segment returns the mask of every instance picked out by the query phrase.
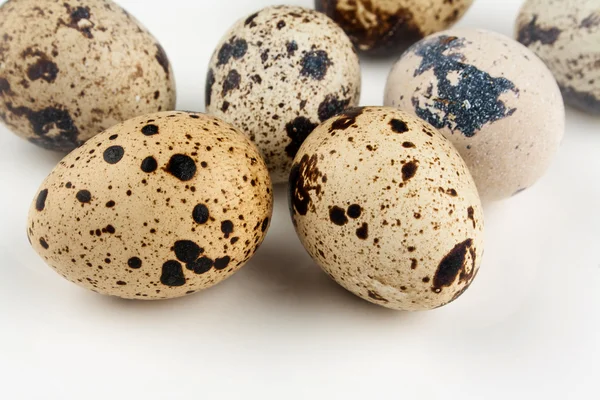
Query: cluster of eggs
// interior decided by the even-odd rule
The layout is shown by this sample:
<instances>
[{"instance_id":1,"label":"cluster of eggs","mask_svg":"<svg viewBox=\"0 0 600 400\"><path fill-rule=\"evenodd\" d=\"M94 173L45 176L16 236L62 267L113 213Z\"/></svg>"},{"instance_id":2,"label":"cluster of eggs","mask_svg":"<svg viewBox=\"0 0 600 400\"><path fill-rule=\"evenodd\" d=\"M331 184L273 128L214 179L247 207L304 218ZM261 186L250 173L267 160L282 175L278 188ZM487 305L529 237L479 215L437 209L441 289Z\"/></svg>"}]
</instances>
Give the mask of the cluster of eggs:
<instances>
[{"instance_id":1,"label":"cluster of eggs","mask_svg":"<svg viewBox=\"0 0 600 400\"><path fill-rule=\"evenodd\" d=\"M175 111L175 83L164 48L128 13L110 0L49 2L39 5L35 0L10 0L0 7L0 119L17 134L46 149L71 150L42 184L30 210L27 231L31 244L50 266L67 279L99 293L134 299L162 299L187 295L219 283L243 266L257 250L267 234L273 206L272 183L288 182L291 216L302 244L322 269L347 290L373 303L398 310L425 310L440 307L458 298L477 276L483 253L483 202L505 199L529 188L543 175L557 151L564 132L563 93L567 102L593 113L600 110L599 48L600 6L586 0L575 9L563 6L569 0L527 1L518 20L518 42L490 31L449 28L467 11L473 0L374 0L366 2L345 0L315 0L316 11L292 6L267 7L238 21L222 38L210 61L205 89L206 114ZM375 55L404 51L388 77L383 107L359 107L361 81L358 50ZM576 49L568 44L576 39L586 44Z\"/></svg>"}]
</instances>

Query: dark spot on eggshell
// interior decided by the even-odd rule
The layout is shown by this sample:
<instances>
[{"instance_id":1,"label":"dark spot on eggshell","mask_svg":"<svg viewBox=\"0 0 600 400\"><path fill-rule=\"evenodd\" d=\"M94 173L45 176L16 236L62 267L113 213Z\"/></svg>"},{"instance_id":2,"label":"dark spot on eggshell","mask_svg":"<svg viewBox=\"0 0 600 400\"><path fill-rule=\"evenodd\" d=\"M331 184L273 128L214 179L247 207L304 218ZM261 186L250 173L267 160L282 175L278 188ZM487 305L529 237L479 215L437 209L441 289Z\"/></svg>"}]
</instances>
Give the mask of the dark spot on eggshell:
<instances>
[{"instance_id":1,"label":"dark spot on eggshell","mask_svg":"<svg viewBox=\"0 0 600 400\"><path fill-rule=\"evenodd\" d=\"M299 163L293 164L290 175L289 182L289 207L292 214L297 213L301 215L306 215L310 208L312 202L311 193L315 193L318 197L322 190L320 182L322 175L317 166L318 159L317 155L308 156L304 155Z\"/></svg>"},{"instance_id":2,"label":"dark spot on eggshell","mask_svg":"<svg viewBox=\"0 0 600 400\"><path fill-rule=\"evenodd\" d=\"M45 249L48 249L49 247L49 246L45 239L44 238L40 238L39 241L40 245Z\"/></svg>"},{"instance_id":3,"label":"dark spot on eggshell","mask_svg":"<svg viewBox=\"0 0 600 400\"><path fill-rule=\"evenodd\" d=\"M214 265L215 269L220 270L222 270L228 267L231 260L229 256L226 256L222 258L218 258L214 261Z\"/></svg>"},{"instance_id":4,"label":"dark spot on eggshell","mask_svg":"<svg viewBox=\"0 0 600 400\"><path fill-rule=\"evenodd\" d=\"M287 136L291 139L291 143L286 146L286 153L290 158L294 158L301 146L305 140L314 130L319 124L314 123L308 119L304 117L298 117L286 125Z\"/></svg>"},{"instance_id":5,"label":"dark spot on eggshell","mask_svg":"<svg viewBox=\"0 0 600 400\"><path fill-rule=\"evenodd\" d=\"M11 95L13 94L10 84L6 78L0 77L0 96L3 96L4 94Z\"/></svg>"},{"instance_id":6,"label":"dark spot on eggshell","mask_svg":"<svg viewBox=\"0 0 600 400\"><path fill-rule=\"evenodd\" d=\"M130 269L140 269L142 266L142 261L140 258L136 257L133 257L129 259L127 263Z\"/></svg>"},{"instance_id":7,"label":"dark spot on eggshell","mask_svg":"<svg viewBox=\"0 0 600 400\"><path fill-rule=\"evenodd\" d=\"M527 24L520 27L518 34L518 41L524 45L529 46L535 42L539 42L544 45L551 45L555 43L561 35L562 31L554 26L546 29L537 24L538 16L534 15L531 21Z\"/></svg>"},{"instance_id":8,"label":"dark spot on eggshell","mask_svg":"<svg viewBox=\"0 0 600 400\"><path fill-rule=\"evenodd\" d=\"M186 279L183 272L183 268L181 264L177 261L171 260L163 264L162 269L162 273L160 279L161 283L166 286L179 287L185 285Z\"/></svg>"},{"instance_id":9,"label":"dark spot on eggshell","mask_svg":"<svg viewBox=\"0 0 600 400\"><path fill-rule=\"evenodd\" d=\"M37 211L42 211L44 210L48 194L48 189L42 189L44 190L40 191L36 200L36 204L35 206Z\"/></svg>"},{"instance_id":10,"label":"dark spot on eggshell","mask_svg":"<svg viewBox=\"0 0 600 400\"><path fill-rule=\"evenodd\" d=\"M362 211L363 211L361 206L357 204L354 204L348 207L347 215L351 218L354 219L358 219L362 215Z\"/></svg>"},{"instance_id":11,"label":"dark spot on eggshell","mask_svg":"<svg viewBox=\"0 0 600 400\"><path fill-rule=\"evenodd\" d=\"M322 80L326 75L329 67L333 65L333 64L329 58L327 52L323 50L313 50L306 53L301 61L302 70L301 71L301 75L317 80Z\"/></svg>"},{"instance_id":12,"label":"dark spot on eggshell","mask_svg":"<svg viewBox=\"0 0 600 400\"><path fill-rule=\"evenodd\" d=\"M123 157L125 152L123 147L121 146L116 145L114 146L109 147L103 152L103 157L106 162L110 164L117 164Z\"/></svg>"},{"instance_id":13,"label":"dark spot on eggshell","mask_svg":"<svg viewBox=\"0 0 600 400\"><path fill-rule=\"evenodd\" d=\"M330 221L337 225L342 226L348 223L348 219L346 215L346 211L343 209L337 206L332 206L334 207L330 207L329 215L330 217Z\"/></svg>"},{"instance_id":14,"label":"dark spot on eggshell","mask_svg":"<svg viewBox=\"0 0 600 400\"><path fill-rule=\"evenodd\" d=\"M202 225L208 222L210 216L208 207L203 204L199 204L194 207L194 208L192 212L192 216L195 222Z\"/></svg>"},{"instance_id":15,"label":"dark spot on eggshell","mask_svg":"<svg viewBox=\"0 0 600 400\"><path fill-rule=\"evenodd\" d=\"M159 133L159 128L157 125L153 124L146 124L141 130L142 133L146 136L150 136L155 135Z\"/></svg>"},{"instance_id":16,"label":"dark spot on eggshell","mask_svg":"<svg viewBox=\"0 0 600 400\"><path fill-rule=\"evenodd\" d=\"M257 25L255 21L255 20L258 16L259 13L258 12L249 16L245 21L244 25L251 28L256 27Z\"/></svg>"},{"instance_id":17,"label":"dark spot on eggshell","mask_svg":"<svg viewBox=\"0 0 600 400\"><path fill-rule=\"evenodd\" d=\"M262 222L261 227L261 231L265 233L269 225L269 218L267 218Z\"/></svg>"},{"instance_id":18,"label":"dark spot on eggshell","mask_svg":"<svg viewBox=\"0 0 600 400\"><path fill-rule=\"evenodd\" d=\"M503 77L494 77L472 65L465 63L464 57L459 51L466 46L465 39L452 36L443 35L423 40L412 47L410 51L421 57L420 66L415 70L414 77L419 76L432 69L436 78L437 96L430 96L433 86L429 86L425 95L418 93L412 98L412 103L418 116L439 129L446 127L452 131L458 130L466 137L472 137L485 125L513 115L517 110L507 108L503 101L499 99L502 94L511 92L518 96L519 90L510 80ZM452 82L448 76L452 73L458 73L458 82Z\"/></svg>"},{"instance_id":19,"label":"dark spot on eggshell","mask_svg":"<svg viewBox=\"0 0 600 400\"><path fill-rule=\"evenodd\" d=\"M87 190L81 190L77 192L76 197L79 202L84 203L90 203L92 198L91 193Z\"/></svg>"},{"instance_id":20,"label":"dark spot on eggshell","mask_svg":"<svg viewBox=\"0 0 600 400\"><path fill-rule=\"evenodd\" d=\"M455 246L444 258L440 263L434 277L432 289L435 293L440 293L444 287L449 287L459 278L461 282L466 282L468 285L474 276L476 267L476 251L473 245L473 239L467 239L467 240ZM469 266L467 264L469 254L471 257L471 262L470 271L466 271Z\"/></svg>"},{"instance_id":21,"label":"dark spot on eggshell","mask_svg":"<svg viewBox=\"0 0 600 400\"><path fill-rule=\"evenodd\" d=\"M210 106L212 98L212 89L216 81L213 69L209 69L207 76L205 88L205 104L206 106Z\"/></svg>"},{"instance_id":22,"label":"dark spot on eggshell","mask_svg":"<svg viewBox=\"0 0 600 400\"><path fill-rule=\"evenodd\" d=\"M330 129L330 133L339 130L345 130L356 123L357 118L363 113L365 107L357 107L348 109L341 114L334 120Z\"/></svg>"},{"instance_id":23,"label":"dark spot on eggshell","mask_svg":"<svg viewBox=\"0 0 600 400\"><path fill-rule=\"evenodd\" d=\"M214 264L213 260L207 257L203 257L190 263L186 264L187 269L192 271L196 274L203 274L207 272L212 268Z\"/></svg>"},{"instance_id":24,"label":"dark spot on eggshell","mask_svg":"<svg viewBox=\"0 0 600 400\"><path fill-rule=\"evenodd\" d=\"M230 71L229 72L227 76L223 82L223 91L222 95L225 96L230 92L233 90L238 89L241 81L241 77L238 71L234 69Z\"/></svg>"},{"instance_id":25,"label":"dark spot on eggshell","mask_svg":"<svg viewBox=\"0 0 600 400\"><path fill-rule=\"evenodd\" d=\"M176 154L171 157L169 162L166 167L166 171L178 179L182 181L188 181L194 178L197 170L196 164L192 158L186 155L180 154Z\"/></svg>"},{"instance_id":26,"label":"dark spot on eggshell","mask_svg":"<svg viewBox=\"0 0 600 400\"><path fill-rule=\"evenodd\" d=\"M64 3L66 10L69 15L69 22L65 22L64 20L60 19L59 24L78 31L85 37L89 39L95 38L92 33L92 29L96 24L89 20L91 17L90 8L81 6L72 9L68 3ZM83 19L87 22L82 23Z\"/></svg>"},{"instance_id":27,"label":"dark spot on eggshell","mask_svg":"<svg viewBox=\"0 0 600 400\"><path fill-rule=\"evenodd\" d=\"M398 119L393 119L390 121L390 125L393 131L397 133L404 133L409 131L407 124L403 121Z\"/></svg>"},{"instance_id":28,"label":"dark spot on eggshell","mask_svg":"<svg viewBox=\"0 0 600 400\"><path fill-rule=\"evenodd\" d=\"M363 240L367 240L368 238L368 225L367 223L363 223L361 227L356 230L356 234L359 239Z\"/></svg>"},{"instance_id":29,"label":"dark spot on eggshell","mask_svg":"<svg viewBox=\"0 0 600 400\"><path fill-rule=\"evenodd\" d=\"M381 302L388 303L389 301L383 297L378 293L372 290L371 289L368 293L369 298L373 299L373 300Z\"/></svg>"},{"instance_id":30,"label":"dark spot on eggshell","mask_svg":"<svg viewBox=\"0 0 600 400\"><path fill-rule=\"evenodd\" d=\"M173 248L176 256L178 260L185 263L189 263L193 262L198 259L199 255L205 251L192 241L187 240L176 241Z\"/></svg>"},{"instance_id":31,"label":"dark spot on eggshell","mask_svg":"<svg viewBox=\"0 0 600 400\"><path fill-rule=\"evenodd\" d=\"M238 59L242 58L246 54L248 47L248 45L246 41L242 39L232 39L227 43L223 44L218 53L217 58L217 66L225 65L229 62L231 58Z\"/></svg>"},{"instance_id":32,"label":"dark spot on eggshell","mask_svg":"<svg viewBox=\"0 0 600 400\"><path fill-rule=\"evenodd\" d=\"M164 49L160 44L156 43L156 53L155 58L162 68L167 76L168 78L169 74L169 61L166 53Z\"/></svg>"},{"instance_id":33,"label":"dark spot on eggshell","mask_svg":"<svg viewBox=\"0 0 600 400\"><path fill-rule=\"evenodd\" d=\"M141 170L146 173L150 173L154 172L158 168L158 164L155 158L151 156L149 156L144 159L141 164Z\"/></svg>"},{"instance_id":34,"label":"dark spot on eggshell","mask_svg":"<svg viewBox=\"0 0 600 400\"><path fill-rule=\"evenodd\" d=\"M221 222L221 230L226 236L226 237L234 231L234 225L232 221L228 220Z\"/></svg>"},{"instance_id":35,"label":"dark spot on eggshell","mask_svg":"<svg viewBox=\"0 0 600 400\"><path fill-rule=\"evenodd\" d=\"M351 100L352 99L347 99L341 100L336 96L331 94L326 96L325 101L321 102L318 108L318 112L319 120L323 122L343 112L348 106Z\"/></svg>"},{"instance_id":36,"label":"dark spot on eggshell","mask_svg":"<svg viewBox=\"0 0 600 400\"><path fill-rule=\"evenodd\" d=\"M468 219L472 220L473 226L473 228L476 228L476 224L474 208L473 207L469 207L467 211L468 213Z\"/></svg>"},{"instance_id":37,"label":"dark spot on eggshell","mask_svg":"<svg viewBox=\"0 0 600 400\"><path fill-rule=\"evenodd\" d=\"M6 105L9 112L19 117L24 116L28 119L34 133L37 137L28 139L33 143L47 149L61 151L69 151L79 146L81 143L78 139L79 131L67 110L55 107L48 107L38 111L35 111L27 107L13 107L12 103L7 103ZM52 130L58 130L58 134L48 135Z\"/></svg>"},{"instance_id":38,"label":"dark spot on eggshell","mask_svg":"<svg viewBox=\"0 0 600 400\"><path fill-rule=\"evenodd\" d=\"M27 70L27 76L31 81L35 81L41 79L49 83L54 82L59 72L59 68L55 63L50 60L42 53L42 55L37 59L35 63L30 65Z\"/></svg>"},{"instance_id":39,"label":"dark spot on eggshell","mask_svg":"<svg viewBox=\"0 0 600 400\"><path fill-rule=\"evenodd\" d=\"M296 51L298 50L298 46L296 42L297 41L291 41L286 43L286 49L288 57L290 57L294 56Z\"/></svg>"},{"instance_id":40,"label":"dark spot on eggshell","mask_svg":"<svg viewBox=\"0 0 600 400\"><path fill-rule=\"evenodd\" d=\"M402 177L405 182L411 179L415 176L418 169L418 164L414 160L403 165L402 170Z\"/></svg>"}]
</instances>

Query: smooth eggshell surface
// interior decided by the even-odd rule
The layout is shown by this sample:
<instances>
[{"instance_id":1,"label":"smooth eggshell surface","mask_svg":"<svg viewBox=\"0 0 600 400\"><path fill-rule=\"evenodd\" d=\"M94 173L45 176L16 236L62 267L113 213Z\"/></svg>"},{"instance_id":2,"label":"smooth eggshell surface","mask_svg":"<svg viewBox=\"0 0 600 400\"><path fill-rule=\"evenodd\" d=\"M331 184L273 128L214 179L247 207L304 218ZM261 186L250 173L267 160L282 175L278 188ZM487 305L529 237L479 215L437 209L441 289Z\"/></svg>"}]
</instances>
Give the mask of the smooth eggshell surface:
<instances>
[{"instance_id":1,"label":"smooth eggshell surface","mask_svg":"<svg viewBox=\"0 0 600 400\"><path fill-rule=\"evenodd\" d=\"M272 211L272 190L267 168L254 145L241 133L222 121L200 114L177 112L163 112L129 120L96 136L62 160L41 186L29 211L28 236L33 247L49 265L68 280L99 293L134 299L158 299L178 297L212 286L232 275L253 255L265 237Z\"/></svg>"},{"instance_id":2,"label":"smooth eggshell surface","mask_svg":"<svg viewBox=\"0 0 600 400\"><path fill-rule=\"evenodd\" d=\"M385 95L385 105L393 106L412 113L429 122L451 140L466 161L477 184L483 201L493 201L508 198L532 186L546 171L557 152L564 133L565 123L564 107L560 91L550 71L537 56L516 41L502 35L482 30L461 29L443 32L424 39L410 48L393 67L388 79Z\"/></svg>"},{"instance_id":3,"label":"smooth eggshell surface","mask_svg":"<svg viewBox=\"0 0 600 400\"><path fill-rule=\"evenodd\" d=\"M345 31L360 50L370 53L382 55L387 55L400 52L427 35L449 28L462 17L472 4L473 0L337 0L315 0L316 9L325 13L337 22Z\"/></svg>"},{"instance_id":4,"label":"smooth eggshell surface","mask_svg":"<svg viewBox=\"0 0 600 400\"><path fill-rule=\"evenodd\" d=\"M359 60L350 40L336 24L323 14L299 7L280 6L266 8L236 23L227 33L218 46L210 63L206 91L206 103L207 111L239 128L255 142L264 156L275 183L286 182L292 160L303 141L318 124L350 107L358 105L361 81Z\"/></svg>"},{"instance_id":5,"label":"smooth eggshell surface","mask_svg":"<svg viewBox=\"0 0 600 400\"><path fill-rule=\"evenodd\" d=\"M53 150L70 151L100 132L118 123L135 116L174 108L176 95L174 79L166 54L158 42L128 13L112 1L102 0L73 0L59 1L9 0L0 7L0 119L15 133L35 144Z\"/></svg>"},{"instance_id":6,"label":"smooth eggshell surface","mask_svg":"<svg viewBox=\"0 0 600 400\"><path fill-rule=\"evenodd\" d=\"M353 109L320 125L304 143L295 159L290 178L290 207L295 227L304 246L317 263L340 285L364 299L382 306L400 310L427 310L442 306L456 299L468 288L477 273L483 253L483 214L476 187L464 162L449 141L428 124L409 114L395 109L370 107Z\"/></svg>"},{"instance_id":7,"label":"smooth eggshell surface","mask_svg":"<svg viewBox=\"0 0 600 400\"><path fill-rule=\"evenodd\" d=\"M547 65L553 73L561 88L566 102L572 106L592 114L600 115L600 0L527 0L522 8L517 21L517 39L536 53Z\"/></svg>"}]
</instances>

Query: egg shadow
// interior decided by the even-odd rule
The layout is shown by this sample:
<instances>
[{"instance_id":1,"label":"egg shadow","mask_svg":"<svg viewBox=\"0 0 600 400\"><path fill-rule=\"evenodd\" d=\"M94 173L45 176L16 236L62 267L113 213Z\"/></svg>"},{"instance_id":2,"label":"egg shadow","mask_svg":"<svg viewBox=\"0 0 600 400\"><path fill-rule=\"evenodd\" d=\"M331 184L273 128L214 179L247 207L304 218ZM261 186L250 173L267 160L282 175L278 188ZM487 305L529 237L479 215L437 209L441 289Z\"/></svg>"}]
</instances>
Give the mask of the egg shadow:
<instances>
[{"instance_id":1,"label":"egg shadow","mask_svg":"<svg viewBox=\"0 0 600 400\"><path fill-rule=\"evenodd\" d=\"M266 306L283 309L287 315L296 313L303 314L309 313L322 314L340 313L361 314L376 318L388 318L395 319L412 314L396 311L375 305L360 298L345 289L330 278L311 258L305 250L297 236L289 215L286 185L277 185L274 189L275 203L272 227L266 240L244 272L245 283L261 291L260 302Z\"/></svg>"}]
</instances>

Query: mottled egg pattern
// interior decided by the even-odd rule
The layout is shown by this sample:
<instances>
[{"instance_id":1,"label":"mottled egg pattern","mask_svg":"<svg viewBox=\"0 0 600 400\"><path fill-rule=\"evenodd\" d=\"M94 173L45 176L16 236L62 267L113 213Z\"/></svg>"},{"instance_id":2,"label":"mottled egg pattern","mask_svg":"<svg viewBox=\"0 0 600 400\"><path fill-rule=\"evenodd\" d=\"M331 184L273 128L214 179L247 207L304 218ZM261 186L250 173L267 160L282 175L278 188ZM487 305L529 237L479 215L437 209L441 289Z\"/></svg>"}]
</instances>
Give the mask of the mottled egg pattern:
<instances>
[{"instance_id":1,"label":"mottled egg pattern","mask_svg":"<svg viewBox=\"0 0 600 400\"><path fill-rule=\"evenodd\" d=\"M72 150L91 137L117 123L138 115L174 108L176 95L174 80L165 51L155 39L127 12L111 1L101 0L9 0L0 7L0 118L12 131L31 142L48 149L63 151Z\"/></svg>"},{"instance_id":2,"label":"mottled egg pattern","mask_svg":"<svg viewBox=\"0 0 600 400\"><path fill-rule=\"evenodd\" d=\"M266 235L272 213L272 190L268 171L255 146L241 133L222 121L200 114L180 112L163 112L129 120L98 135L63 159L42 185L30 209L27 233L33 247L50 266L67 279L99 293L134 299L159 299L183 296L211 286L229 277L250 259Z\"/></svg>"},{"instance_id":3,"label":"mottled egg pattern","mask_svg":"<svg viewBox=\"0 0 600 400\"><path fill-rule=\"evenodd\" d=\"M453 142L467 163L476 182L483 200L490 201L508 198L530 187L546 172L558 149L564 133L565 119L562 98L556 82L547 68L531 51L507 37L482 30L461 29L443 32L424 39L410 48L394 66L388 78L384 105L397 107L410 112L427 121Z\"/></svg>"},{"instance_id":4,"label":"mottled egg pattern","mask_svg":"<svg viewBox=\"0 0 600 400\"><path fill-rule=\"evenodd\" d=\"M317 263L339 284L362 298L385 307L402 310L426 310L442 306L459 297L470 285L477 273L483 252L483 214L476 187L463 160L451 144L432 127L415 117L396 109L371 107L351 109L319 126L304 143L295 159L290 177L290 209L297 232L304 246Z\"/></svg>"},{"instance_id":5,"label":"mottled egg pattern","mask_svg":"<svg viewBox=\"0 0 600 400\"><path fill-rule=\"evenodd\" d=\"M386 55L403 51L409 46L427 35L449 28L462 17L472 4L474 0L315 0L316 9L325 13L336 21L346 32L361 51L375 54Z\"/></svg>"},{"instance_id":6,"label":"mottled egg pattern","mask_svg":"<svg viewBox=\"0 0 600 400\"><path fill-rule=\"evenodd\" d=\"M359 60L349 39L337 25L323 14L297 7L279 6L264 9L238 22L222 39L210 63L206 89L206 105L208 112L236 126L248 135L258 146L265 158L274 182L279 183L287 180L292 160L301 144L317 125L359 102L361 81Z\"/></svg>"},{"instance_id":7,"label":"mottled egg pattern","mask_svg":"<svg viewBox=\"0 0 600 400\"><path fill-rule=\"evenodd\" d=\"M535 52L546 64L553 73L562 91L565 101L572 106L592 114L600 115L600 0L527 0L522 8L517 21L517 37L520 42Z\"/></svg>"}]
</instances>

